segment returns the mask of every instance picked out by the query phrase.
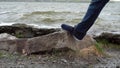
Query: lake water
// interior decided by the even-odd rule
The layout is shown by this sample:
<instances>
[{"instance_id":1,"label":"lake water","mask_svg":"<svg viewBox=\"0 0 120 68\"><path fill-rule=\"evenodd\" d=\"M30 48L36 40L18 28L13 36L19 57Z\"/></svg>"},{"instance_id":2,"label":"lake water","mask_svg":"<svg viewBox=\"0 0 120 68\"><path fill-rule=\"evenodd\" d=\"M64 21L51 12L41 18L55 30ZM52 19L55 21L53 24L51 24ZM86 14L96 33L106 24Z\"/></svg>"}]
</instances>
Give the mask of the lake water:
<instances>
[{"instance_id":1,"label":"lake water","mask_svg":"<svg viewBox=\"0 0 120 68\"><path fill-rule=\"evenodd\" d=\"M85 14L86 11L88 7L89 3L65 3L49 2L0 2L0 26L5 25L10 25L14 23L24 23L29 25L33 25L34 27L45 28L60 28L60 26L62 23L66 23L70 25L74 25L80 22ZM108 3L100 15L96 22L93 26L89 31L89 33L97 33L103 31L115 31L120 32L120 2L116 2L112 3Z\"/></svg>"}]
</instances>

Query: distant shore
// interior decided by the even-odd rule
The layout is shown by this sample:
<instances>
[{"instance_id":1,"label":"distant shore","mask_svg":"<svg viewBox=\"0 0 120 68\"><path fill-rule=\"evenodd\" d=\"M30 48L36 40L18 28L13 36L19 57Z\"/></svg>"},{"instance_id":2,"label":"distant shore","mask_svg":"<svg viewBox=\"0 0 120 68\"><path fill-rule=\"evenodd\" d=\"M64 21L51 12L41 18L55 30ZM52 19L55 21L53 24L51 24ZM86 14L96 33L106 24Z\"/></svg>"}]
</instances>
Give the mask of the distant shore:
<instances>
[{"instance_id":1,"label":"distant shore","mask_svg":"<svg viewBox=\"0 0 120 68\"><path fill-rule=\"evenodd\" d=\"M0 2L90 2L92 0L0 0ZM120 0L109 0L112 2L120 2Z\"/></svg>"}]
</instances>

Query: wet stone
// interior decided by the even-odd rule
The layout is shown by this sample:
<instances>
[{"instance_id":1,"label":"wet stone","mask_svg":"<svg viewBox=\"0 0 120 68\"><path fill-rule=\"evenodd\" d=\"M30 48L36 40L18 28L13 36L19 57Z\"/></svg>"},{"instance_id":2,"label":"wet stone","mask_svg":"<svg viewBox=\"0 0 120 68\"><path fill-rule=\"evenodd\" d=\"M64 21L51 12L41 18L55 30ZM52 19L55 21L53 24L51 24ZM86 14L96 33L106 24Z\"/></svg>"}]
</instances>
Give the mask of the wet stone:
<instances>
[{"instance_id":1,"label":"wet stone","mask_svg":"<svg viewBox=\"0 0 120 68\"><path fill-rule=\"evenodd\" d=\"M54 29L40 28L35 28L31 26L25 25L27 24L12 24L14 25L6 26L0 26L0 34L3 33L7 33L11 35L15 36L19 38L30 38L44 35L58 31L61 31L58 29Z\"/></svg>"}]
</instances>

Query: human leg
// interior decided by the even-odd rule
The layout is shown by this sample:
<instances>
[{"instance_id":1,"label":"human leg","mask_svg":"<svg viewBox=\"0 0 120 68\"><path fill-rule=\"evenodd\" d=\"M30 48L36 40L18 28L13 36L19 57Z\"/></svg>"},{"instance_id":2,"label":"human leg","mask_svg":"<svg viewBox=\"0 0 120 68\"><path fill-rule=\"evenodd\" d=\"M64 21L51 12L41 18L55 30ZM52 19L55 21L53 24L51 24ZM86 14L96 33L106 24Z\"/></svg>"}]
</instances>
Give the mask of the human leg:
<instances>
[{"instance_id":1,"label":"human leg","mask_svg":"<svg viewBox=\"0 0 120 68\"><path fill-rule=\"evenodd\" d=\"M82 23L80 23L74 27L66 25L67 24L62 24L61 27L65 30L69 32L75 37L79 40L82 40L83 38L86 34L86 33L94 23L97 18L99 15L101 11L106 4L109 0L92 0L90 5L89 6L89 7L86 14L81 22Z\"/></svg>"},{"instance_id":2,"label":"human leg","mask_svg":"<svg viewBox=\"0 0 120 68\"><path fill-rule=\"evenodd\" d=\"M78 24L75 28L76 31L84 33L88 31L91 26L92 26L99 15L101 11L106 4L109 0L92 0L91 4L90 4L86 14L81 22L81 23Z\"/></svg>"}]
</instances>

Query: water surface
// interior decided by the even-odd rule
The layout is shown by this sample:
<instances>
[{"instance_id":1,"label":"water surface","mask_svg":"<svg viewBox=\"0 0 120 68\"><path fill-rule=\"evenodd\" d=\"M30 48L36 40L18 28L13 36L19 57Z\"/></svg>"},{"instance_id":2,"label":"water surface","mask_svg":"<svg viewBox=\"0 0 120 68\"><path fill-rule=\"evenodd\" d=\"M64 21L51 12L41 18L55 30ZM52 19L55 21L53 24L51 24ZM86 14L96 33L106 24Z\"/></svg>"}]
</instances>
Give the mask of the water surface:
<instances>
[{"instance_id":1,"label":"water surface","mask_svg":"<svg viewBox=\"0 0 120 68\"><path fill-rule=\"evenodd\" d=\"M0 2L0 25L9 25L15 23L24 23L30 25L34 25L35 27L46 28L60 28L60 26L62 23L66 23L73 26L74 25L80 22L85 14L86 11L88 7L89 3L65 3L49 2ZM100 15L95 24L91 29L89 32L91 33L92 32L109 31L120 31L120 5L119 7L120 2L116 2L114 3L108 3Z\"/></svg>"}]
</instances>

